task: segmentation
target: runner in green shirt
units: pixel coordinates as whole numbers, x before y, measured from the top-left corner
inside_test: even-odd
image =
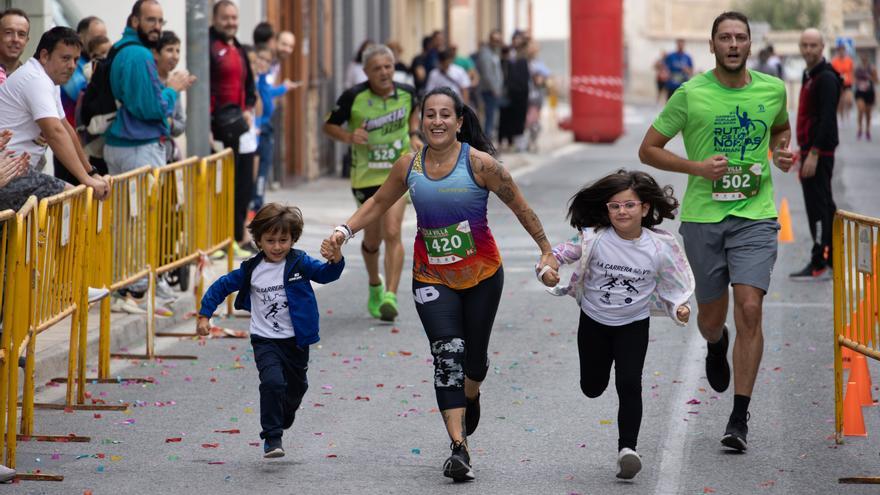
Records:
[[[352,161],[351,172],[352,192],[360,206],[375,193],[387,178],[395,161],[410,150],[420,149],[422,145],[418,130],[419,120],[418,104],[413,87],[393,81],[395,59],[393,53],[386,45],[374,45],[363,52],[364,71],[369,79],[347,90],[340,96],[334,109],[327,117],[323,130],[332,139],[352,145]],[[400,281],[405,254],[401,238],[401,228],[407,200],[401,197],[378,221],[365,227],[361,248],[369,278],[368,310],[373,317],[392,322],[398,314],[396,294]],[[379,272],[379,245],[383,240],[385,245],[385,285]]]
[[[733,351],[734,370],[734,405],[721,443],[742,452],[747,448],[748,407],[763,352],[762,309],[777,251],[777,223],[768,150],[773,148],[773,163],[786,173],[793,164],[793,153],[787,149],[790,136],[784,83],[780,79],[745,69],[751,46],[750,29],[747,18],[739,12],[725,12],[716,18],[712,26],[710,50],[716,57],[716,68],[695,77],[676,90],[645,136],[639,151],[641,161],[660,169],[689,174],[688,185],[683,199],[680,231],[696,280],[696,296],[698,304],[698,326],[707,343],[706,372],[709,383],[718,392],[726,391],[730,381],[730,367],[727,359],[729,286],[733,286],[734,317],[737,341]],[[688,158],[683,158],[665,149],[666,144],[680,131]]]

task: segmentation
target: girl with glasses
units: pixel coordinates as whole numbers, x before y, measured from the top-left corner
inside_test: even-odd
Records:
[[[576,237],[552,249],[559,264],[576,264],[568,286],[559,286],[559,273],[550,266],[536,267],[538,276],[552,295],[573,295],[581,308],[578,332],[581,389],[587,397],[596,398],[604,392],[609,382],[611,366],[615,363],[615,382],[619,400],[618,423],[618,478],[631,479],[641,470],[641,461],[636,448],[642,413],[641,380],[649,337],[649,315],[666,315],[682,326],[688,321],[690,313],[688,302],[694,290],[694,278],[687,260],[674,237],[668,232],[655,228],[665,218],[673,219],[678,205],[670,185],[662,187],[647,173],[622,169],[583,188],[570,199],[568,215],[571,224],[578,232]]]

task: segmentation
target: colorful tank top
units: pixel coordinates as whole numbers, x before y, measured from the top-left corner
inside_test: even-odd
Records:
[[[441,284],[453,289],[464,289],[472,287],[493,275],[501,265],[501,257],[487,222],[487,203],[489,191],[476,183],[470,164],[468,144],[462,143],[460,154],[452,171],[442,178],[432,179],[425,174],[423,166],[426,147],[414,157],[407,176],[407,183],[411,199],[417,214],[417,232],[414,249],[413,278],[421,282]]]

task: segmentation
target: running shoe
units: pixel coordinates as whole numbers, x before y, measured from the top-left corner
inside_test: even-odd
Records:
[[[158,278],[155,286],[156,296],[159,299],[167,301],[174,301],[177,299],[177,295],[171,288],[168,282],[163,278]]]
[[[87,294],[88,292],[87,298],[89,304],[95,303],[110,295],[110,291],[104,288],[99,288],[87,287]]]
[[[398,307],[396,294],[389,292],[385,292],[379,307],[380,318],[382,321],[393,322],[398,315]]]
[[[464,442],[459,442],[453,441],[450,446],[452,452],[449,458],[445,462],[443,468],[444,476],[452,479],[457,482],[473,481],[475,477],[470,465],[470,458],[467,446]]]
[[[375,318],[381,318],[380,306],[382,305],[385,293],[384,281],[380,279],[380,283],[377,285],[369,285],[369,295],[367,307],[371,316]]]
[[[146,310],[139,307],[136,302],[126,297],[113,297],[111,304],[111,312],[135,314],[147,314]]]
[[[639,454],[627,446],[619,451],[617,460],[618,468],[617,478],[628,480],[634,478],[636,474],[640,471],[642,466]]]
[[[264,444],[264,458],[278,458],[283,457],[285,453],[282,446],[282,441],[280,437],[275,438],[269,438],[265,439]]]
[[[730,368],[727,357],[727,352],[729,345],[729,334],[727,326],[725,324],[720,342],[722,349],[717,352],[713,352],[712,347],[707,345],[707,351],[705,367],[707,378],[711,387],[717,392],[723,392],[728,388],[730,381]]]
[[[248,247],[243,247],[237,243],[233,243],[233,253],[235,258],[246,259],[250,258],[257,253]]]
[[[476,398],[471,401],[470,399],[466,399],[466,410],[465,414],[466,436],[471,436],[478,426],[480,418],[480,394],[478,394]]]
[[[812,263],[808,263],[804,269],[789,274],[790,279],[794,281],[826,281],[831,280],[832,276],[831,268],[827,266],[817,269],[813,267]]]
[[[750,418],[750,414],[746,413],[745,417],[736,417],[731,415],[724,434],[721,440],[722,444],[727,447],[742,452],[747,449],[747,440],[748,428],[747,423]]]
[[[0,482],[8,482],[14,478],[16,474],[15,470],[4,465],[0,465]]]

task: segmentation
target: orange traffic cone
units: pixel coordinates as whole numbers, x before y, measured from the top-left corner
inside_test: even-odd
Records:
[[[856,383],[856,391],[858,392],[859,402],[862,406],[873,406],[874,404],[871,393],[871,389],[872,385],[865,356],[858,352],[854,352],[853,360],[851,364],[851,368],[849,380],[850,383]]]
[[[789,204],[787,198],[782,198],[779,209],[778,218],[778,222],[780,225],[780,229],[778,233],[778,242],[783,243],[791,243],[795,242],[792,226]]]
[[[841,346],[841,351],[842,369],[851,369],[851,364],[853,351],[849,347]]]
[[[846,436],[867,436],[861,408],[859,402],[857,387],[855,382],[849,381],[847,385],[846,390],[843,407],[843,434]]]

